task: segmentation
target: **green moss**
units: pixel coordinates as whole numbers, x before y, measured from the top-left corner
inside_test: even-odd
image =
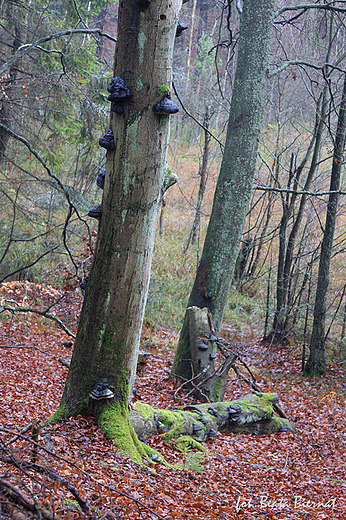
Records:
[[[123,403],[113,402],[111,405],[105,406],[98,416],[98,422],[102,431],[108,438],[112,439],[116,447],[123,455],[128,456],[133,460],[139,464],[142,464],[142,458],[147,456],[144,444],[140,442],[128,419],[128,414]]]
[[[139,413],[144,419],[149,419],[153,417],[154,413],[154,409],[150,406],[144,403],[138,402],[137,401],[134,407],[134,411]]]
[[[188,449],[193,448],[191,449],[196,449],[202,452],[206,453],[207,451],[205,447],[199,442],[195,440],[190,437],[185,435],[178,438],[176,442],[176,447],[183,452],[184,452]]]
[[[182,416],[183,415],[179,412],[173,411],[165,409],[161,409],[159,412],[160,417],[165,426],[169,428],[170,427],[177,423],[182,423],[184,422]]]
[[[282,421],[277,417],[278,416],[273,415],[272,419],[273,419],[275,424],[278,428],[279,430],[283,425]]]
[[[191,417],[191,421],[199,420],[199,416],[196,413],[184,411],[183,413],[175,411],[165,410],[159,410],[159,418],[164,425],[170,430],[160,436],[165,440],[169,441],[170,439],[177,438],[184,434],[186,430],[186,423]]]
[[[163,85],[157,88],[157,94],[160,95],[168,94],[170,93],[170,89],[168,85],[165,83],[163,83]]]
[[[45,424],[49,424],[55,422],[61,422],[65,420],[67,420],[67,407],[64,405],[63,405],[58,408],[58,409],[46,422]]]
[[[219,401],[220,394],[221,388],[221,379],[219,376],[216,380],[214,387],[214,401]]]

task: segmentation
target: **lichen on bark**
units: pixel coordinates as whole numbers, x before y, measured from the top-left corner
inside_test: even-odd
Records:
[[[167,152],[169,137],[169,116],[157,116],[151,108],[160,100],[156,87],[165,84],[171,86],[173,47],[181,0],[161,0],[159,10],[154,1],[146,10],[141,10],[136,0],[128,0],[119,4],[118,31],[113,74],[122,77],[131,90],[132,98],[123,104],[123,113],[110,112],[110,125],[114,138],[114,151],[107,150],[106,170],[102,204],[102,212],[93,259],[70,366],[60,406],[54,417],[61,420],[80,414],[94,413],[103,431],[114,440],[120,451],[139,462],[151,451],[139,442],[128,420],[128,402],[135,376],[141,329],[148,290],[156,226],[167,169]],[[114,398],[107,403],[95,402],[88,395],[99,381],[104,381],[114,393]]]

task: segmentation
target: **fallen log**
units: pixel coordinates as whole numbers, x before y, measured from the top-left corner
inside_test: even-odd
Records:
[[[229,402],[205,403],[188,406],[181,410],[155,409],[148,405],[137,401],[129,414],[130,421],[135,431],[140,438],[145,439],[152,435],[161,434],[162,438],[167,441],[184,436],[188,436],[198,442],[205,441],[215,438],[218,432],[246,433],[259,435],[282,431],[290,431],[295,432],[295,426],[293,422],[287,419],[274,416],[274,405],[278,400],[278,393],[267,393],[259,394],[249,393],[236,400]]]

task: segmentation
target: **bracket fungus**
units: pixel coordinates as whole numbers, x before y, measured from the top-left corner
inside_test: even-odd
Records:
[[[89,393],[89,397],[90,397],[95,400],[109,399],[114,398],[114,394],[110,388],[108,386],[107,382],[103,380],[95,384],[93,390]]]
[[[204,351],[208,350],[209,346],[208,348],[208,345],[204,343],[200,343],[198,346],[198,349],[202,351]]]
[[[153,109],[156,114],[160,115],[167,115],[174,114],[178,112],[179,112],[179,107],[172,101],[166,96],[164,97],[163,97],[161,101],[155,105]]]
[[[81,281],[80,287],[82,291],[85,291],[88,281],[89,277],[88,275],[83,281],[82,283]]]
[[[100,219],[102,215],[101,205],[99,204],[98,204],[94,206],[93,207],[88,213],[88,216],[94,218],[98,220],[100,220]]]
[[[105,178],[105,170],[102,170],[99,174],[96,181],[97,186],[102,189],[104,188]]]
[[[193,432],[197,432],[203,430],[204,428],[205,427],[197,423],[193,423]]]
[[[208,435],[209,439],[214,438],[217,436],[217,431],[212,428],[211,428],[208,433]]]
[[[230,405],[227,410],[229,415],[229,420],[233,422],[236,422],[240,417],[242,410],[242,409],[240,406],[236,405]]]
[[[188,29],[188,25],[184,23],[179,20],[178,21],[178,22],[176,30],[176,37],[180,37],[183,31]]]
[[[113,133],[111,129],[110,128],[102,138],[100,138],[99,143],[100,146],[108,150],[114,150],[114,138]]]
[[[113,103],[111,109],[113,112],[120,113],[123,111],[122,104],[132,98],[132,95],[130,90],[126,83],[120,76],[117,76],[112,79],[107,88],[107,89],[110,94],[107,99]]]

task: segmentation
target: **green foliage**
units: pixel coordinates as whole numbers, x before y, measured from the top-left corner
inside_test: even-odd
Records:
[[[184,464],[183,468],[187,471],[191,471],[199,473],[203,473],[204,472],[204,468],[202,464],[205,460],[206,458],[206,454],[200,451],[194,452],[187,448],[184,453]]]
[[[212,39],[207,34],[203,33],[198,42],[197,53],[195,64],[195,69],[198,77],[202,74],[204,78],[207,78],[210,74],[214,75],[214,57],[210,50],[213,46]]]
[[[160,95],[166,95],[170,93],[170,89],[168,85],[165,83],[163,83],[163,85],[157,88],[157,94]]]

